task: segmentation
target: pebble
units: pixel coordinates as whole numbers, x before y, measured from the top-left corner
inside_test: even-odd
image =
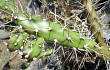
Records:
[[[0,32],[0,40],[8,38],[10,35],[10,34],[6,32],[6,31],[1,29]]]

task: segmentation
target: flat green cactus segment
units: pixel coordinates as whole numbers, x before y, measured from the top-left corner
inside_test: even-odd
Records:
[[[29,61],[33,60],[33,58],[37,58],[40,54],[44,43],[44,39],[40,37],[38,38],[36,39],[38,40],[34,40],[31,48],[31,51],[28,58]]]
[[[24,42],[22,41],[26,41],[25,40],[28,36],[28,34],[24,32],[19,35],[15,35],[11,37],[9,41],[8,48],[10,51],[14,51],[20,49],[21,46],[23,46]]]

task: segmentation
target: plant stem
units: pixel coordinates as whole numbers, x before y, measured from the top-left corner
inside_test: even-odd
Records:
[[[96,12],[94,6],[93,8],[92,1],[90,0],[83,0],[83,3],[85,6],[86,13],[88,14],[87,17],[88,24],[92,26],[91,27],[90,29],[92,34],[94,34],[95,39],[96,37],[96,42],[101,46],[104,44],[103,33],[101,30],[100,23],[98,19],[98,16]]]

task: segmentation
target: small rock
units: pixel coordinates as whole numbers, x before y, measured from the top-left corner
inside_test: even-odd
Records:
[[[5,39],[9,37],[11,35],[4,30],[0,30],[0,40],[3,39]]]

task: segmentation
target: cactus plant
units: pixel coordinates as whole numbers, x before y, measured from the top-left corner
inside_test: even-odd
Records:
[[[21,33],[19,36],[17,35],[12,36],[9,41],[10,44],[8,44],[8,49],[9,47],[10,51],[14,51],[18,49],[20,49],[21,46],[23,46],[24,41],[28,36],[28,34],[26,33]]]
[[[27,14],[23,13],[19,13],[18,11],[15,11],[14,5],[12,0],[7,1],[7,2],[3,0],[1,0],[3,4],[2,5],[0,1],[0,9],[1,9],[6,12],[8,13],[6,14],[12,15],[12,18],[14,22],[18,25],[23,26],[21,27],[25,30],[26,34],[26,38],[25,39],[27,38],[28,34],[32,34],[36,36],[37,38],[37,39],[27,43],[27,44],[24,45],[23,40],[24,40],[22,35],[24,34],[21,33],[18,38],[18,36],[13,36],[9,41],[8,48],[13,51],[18,50],[19,50],[22,45],[23,47],[23,48],[22,52],[28,56],[24,56],[30,61],[33,60],[31,59],[35,57],[42,58],[44,56],[46,56],[52,53],[54,51],[49,50],[48,52],[48,50],[46,51],[47,53],[41,51],[42,49],[41,50],[43,43],[44,45],[44,41],[49,42],[58,43],[66,47],[71,48],[75,48],[79,50],[83,49],[83,50],[87,51],[88,50],[90,51],[88,52],[95,53],[100,57],[103,59],[103,55],[106,60],[110,60],[110,56],[109,47],[105,45],[100,45],[105,47],[99,47],[99,46],[95,41],[95,40],[89,39],[74,31],[73,31],[70,29],[66,27],[64,27],[56,22],[51,22],[41,18],[42,17],[31,15],[31,16]],[[8,8],[9,5],[9,9],[5,8],[6,4]],[[88,20],[91,20],[91,17],[88,17]],[[97,40],[100,41],[100,35],[99,38]],[[15,42],[19,43],[13,45],[13,43],[17,43]],[[22,41],[17,41],[17,40],[21,40]],[[98,20],[94,21],[95,22]]]
[[[92,5],[92,1],[90,0],[83,0],[83,3],[85,7],[86,11],[87,15],[88,13],[87,19],[89,24],[91,24],[91,29],[90,27],[91,32],[96,38],[96,42],[100,44],[100,45],[104,44],[104,40],[102,31],[101,30],[100,22],[99,22],[97,13],[96,13],[95,9]]]

